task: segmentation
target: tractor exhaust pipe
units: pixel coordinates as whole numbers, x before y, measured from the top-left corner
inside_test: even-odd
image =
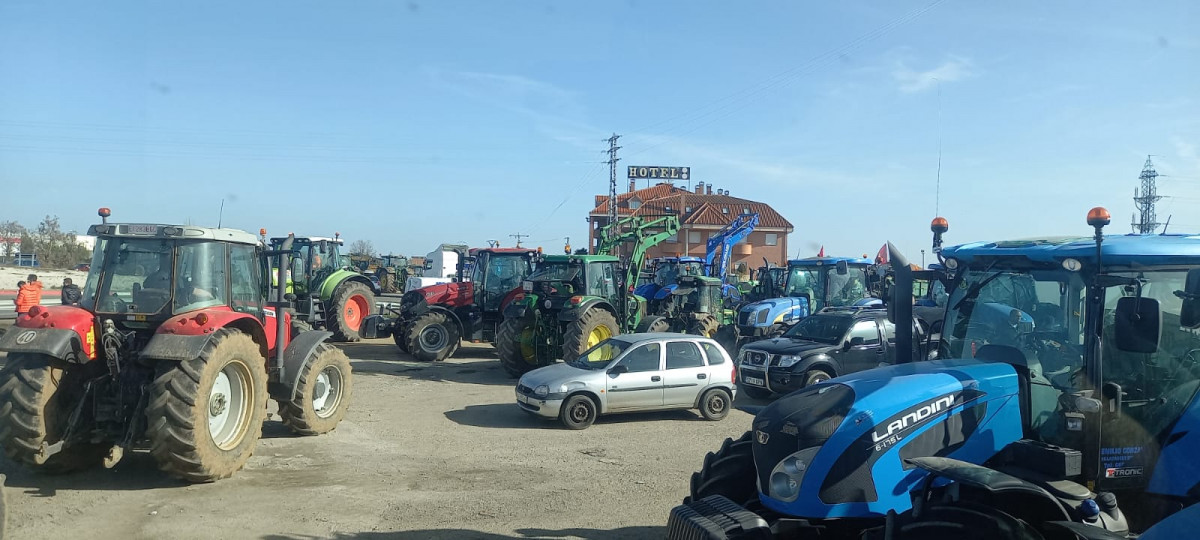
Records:
[[[895,335],[897,351],[897,363],[910,363],[915,356],[913,345],[912,329],[913,325],[912,304],[913,278],[911,268],[906,258],[892,243],[888,241],[889,260],[893,270],[894,282],[890,298],[887,298],[889,318],[895,326]],[[908,351],[907,355],[902,351]]]
[[[285,320],[285,309],[289,304],[286,298],[287,285],[286,281],[287,267],[291,257],[287,253],[291,251],[295,239],[294,234],[290,233],[281,245],[277,257],[277,266],[276,271],[277,275],[276,298],[276,354],[277,365],[282,367],[282,358],[290,337]]]

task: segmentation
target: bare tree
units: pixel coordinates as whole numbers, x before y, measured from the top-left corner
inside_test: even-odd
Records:
[[[373,257],[375,253],[374,245],[369,241],[360,239],[351,243],[348,248],[348,253],[353,256],[362,256]]]
[[[17,253],[17,241],[25,235],[26,231],[25,227],[15,221],[0,221],[0,241],[3,245],[2,255],[6,258],[13,256]]]
[[[28,231],[22,240],[21,253],[35,253],[42,267],[57,268],[68,268],[88,258],[88,249],[80,243],[73,233],[61,231],[59,217],[47,215],[34,231]]]

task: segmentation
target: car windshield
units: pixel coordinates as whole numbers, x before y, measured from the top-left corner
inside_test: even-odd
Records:
[[[569,365],[585,369],[596,370],[603,369],[614,359],[632,344],[622,339],[610,338],[585,351],[581,356],[568,362]]]
[[[786,331],[783,335],[787,337],[801,339],[830,344],[838,344],[846,333],[853,321],[853,317],[838,315],[815,314],[803,319]]]

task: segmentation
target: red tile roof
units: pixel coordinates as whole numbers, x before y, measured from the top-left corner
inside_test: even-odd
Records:
[[[642,216],[672,214],[679,216],[682,224],[706,226],[723,226],[731,222],[748,208],[751,213],[759,213],[759,228],[778,228],[790,231],[794,229],[791,223],[767,204],[726,195],[710,194],[699,194],[664,183],[647,188],[617,195],[618,206],[617,210],[619,215],[638,215]],[[605,215],[608,211],[607,195],[596,196],[597,206],[592,210],[591,215]],[[629,208],[628,201],[635,197],[642,203],[635,211]],[[689,207],[693,208],[691,212],[685,214],[684,210]],[[723,212],[724,208],[728,208],[728,213]]]

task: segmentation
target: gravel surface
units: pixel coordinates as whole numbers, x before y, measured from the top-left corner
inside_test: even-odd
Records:
[[[60,477],[36,474],[3,460],[0,471],[8,475],[8,537],[28,540],[74,538],[93,540],[137,538],[380,539],[591,539],[662,538],[669,509],[686,496],[689,476],[725,437],[737,437],[749,428],[752,416],[737,409],[721,422],[705,422],[694,410],[607,416],[585,431],[571,431],[524,414],[514,403],[513,381],[502,372],[490,345],[466,345],[449,361],[433,364],[410,361],[388,339],[342,345],[354,362],[354,397],[349,415],[333,433],[316,437],[295,437],[274,417],[268,420],[254,458],[233,478],[206,485],[189,485],[162,475],[146,452],[130,454],[112,470],[97,469]],[[738,404],[759,405],[739,395]]]

